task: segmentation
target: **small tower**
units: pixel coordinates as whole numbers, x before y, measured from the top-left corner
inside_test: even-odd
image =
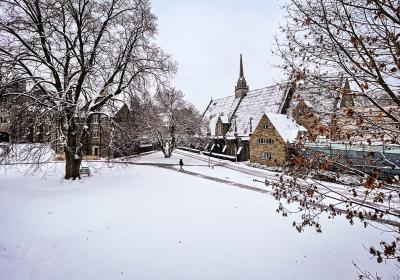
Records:
[[[340,108],[349,108],[354,106],[353,93],[352,95],[350,88],[349,81],[346,77],[345,83],[343,88],[343,92],[340,104]]]
[[[242,53],[240,56],[240,73],[239,78],[237,82],[237,84],[235,88],[235,98],[240,98],[246,96],[249,90],[249,88],[245,79],[244,74],[243,68]]]

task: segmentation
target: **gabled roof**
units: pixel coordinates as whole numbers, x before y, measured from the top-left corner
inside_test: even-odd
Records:
[[[307,107],[311,108],[312,110],[319,118],[324,125],[328,125],[331,120],[331,114],[337,111],[338,107],[340,103],[340,97],[338,93],[332,89],[330,91],[328,86],[323,86],[318,85],[308,84],[296,89],[290,102],[288,113],[291,114],[293,110],[298,104],[302,99]]]
[[[272,113],[266,112],[265,114],[268,118],[284,141],[291,143],[295,142],[299,132],[302,132],[307,131],[304,127],[300,125],[294,120],[292,116],[281,114]]]
[[[229,124],[229,118],[226,116],[220,116],[221,122],[225,124]]]
[[[257,124],[260,120],[265,111],[277,113],[280,107],[280,105],[283,99],[285,87],[281,87],[281,85],[275,85],[268,87],[251,91],[244,97],[239,106],[235,114],[232,118],[233,119],[232,123],[235,123],[237,126],[236,130],[239,136],[247,136],[253,132],[250,129],[250,118],[252,123],[252,130],[254,130]],[[236,132],[233,125],[226,135],[232,135]]]
[[[235,96],[230,96],[222,98],[211,101],[206,111],[203,116],[203,120],[207,123],[209,131],[210,131],[213,136],[215,132],[216,121],[217,122],[219,116],[229,116],[231,112],[231,108],[234,107],[235,100]]]
[[[247,136],[253,132],[250,129],[250,118],[253,131],[261,118],[265,111],[277,113],[283,99],[286,87],[285,85],[276,84],[272,86],[250,91],[243,98],[235,98],[234,95],[212,101],[203,116],[203,120],[208,124],[208,130],[211,134],[211,136],[215,136],[215,127],[219,116],[227,117],[231,125],[231,126],[226,136],[231,136],[236,133],[240,136]]]

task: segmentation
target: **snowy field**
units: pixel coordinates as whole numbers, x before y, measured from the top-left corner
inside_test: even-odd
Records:
[[[188,174],[177,172],[178,166],[165,168],[143,165],[129,165],[124,167],[102,163],[91,164],[93,175],[78,182],[64,182],[63,178],[63,163],[51,163],[46,170],[46,177],[41,173],[26,175],[24,171],[26,166],[7,166],[0,169],[0,279],[230,279],[356,279],[357,275],[352,260],[362,268],[383,275],[386,280],[400,272],[391,265],[377,264],[364,248],[387,238],[371,228],[366,230],[358,224],[351,226],[341,217],[331,222],[322,219],[323,233],[318,235],[312,229],[300,234],[292,227],[293,217],[283,218],[275,213],[278,204],[270,195],[249,190]],[[159,152],[134,160],[139,163],[176,164],[181,157],[184,161],[186,170],[204,175],[251,186],[264,187],[259,183],[252,181],[256,177],[219,166],[210,169],[205,162],[180,155],[165,160]]]

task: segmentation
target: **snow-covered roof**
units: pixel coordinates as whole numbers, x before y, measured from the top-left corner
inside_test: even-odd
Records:
[[[329,89],[329,85],[322,86],[309,83],[309,84],[301,86],[302,87],[296,89],[291,100],[289,104],[288,113],[291,114],[293,110],[302,99],[306,106],[312,109],[312,110],[319,118],[324,125],[330,124],[331,114],[337,110],[340,103],[340,97],[338,92]],[[340,86],[340,82],[337,82],[337,86]]]
[[[221,122],[225,124],[228,124],[229,122],[229,118],[226,116],[220,116]]]
[[[273,125],[284,141],[291,143],[295,142],[299,132],[306,131],[306,129],[295,121],[292,116],[281,114],[272,113],[266,112],[265,114]]]
[[[102,107],[100,111],[104,114],[105,114],[109,117],[111,117],[115,116],[115,114],[121,110],[124,105],[127,105],[129,109],[129,107],[128,104],[123,100],[115,98],[116,99],[111,99]]]
[[[234,106],[235,102],[237,104],[238,99],[235,100],[235,96],[227,96],[229,97],[219,98],[221,99],[212,100],[206,111],[203,116],[203,118],[206,122],[208,124],[208,128],[212,135],[216,134],[215,133],[215,127],[219,116],[230,116],[231,111]]]
[[[109,100],[104,104],[104,105],[95,112],[92,113],[98,113],[104,116],[111,117],[115,116],[115,114],[121,110],[124,105],[128,105],[125,101],[117,98],[113,98]],[[85,109],[80,109],[84,106],[84,102],[78,102],[78,108],[75,113],[75,116],[79,118],[85,118],[89,112]]]
[[[231,126],[226,136],[233,136],[237,132],[238,136],[247,136],[253,132],[250,129],[250,118],[252,123],[252,129],[254,130],[265,111],[277,113],[284,96],[285,89],[285,85],[277,84],[272,86],[250,91],[242,98],[235,98],[234,95],[214,100],[210,102],[209,106],[203,116],[203,118],[208,125],[208,130],[211,134],[211,136],[215,135],[215,126],[219,116],[224,123],[222,117],[227,118],[227,123],[231,122]]]

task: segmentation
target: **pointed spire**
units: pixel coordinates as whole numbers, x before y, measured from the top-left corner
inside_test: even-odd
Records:
[[[242,58],[242,54],[240,54],[240,71],[239,78],[244,78],[243,63]]]
[[[348,78],[346,78],[344,84],[341,98],[340,107],[341,108],[349,108],[354,106],[354,102],[353,95],[352,95]]]
[[[246,96],[246,95],[249,90],[249,88],[246,81],[244,76],[243,63],[242,54],[240,54],[240,67],[239,80],[238,78],[237,84],[235,88],[235,98],[240,98]]]

